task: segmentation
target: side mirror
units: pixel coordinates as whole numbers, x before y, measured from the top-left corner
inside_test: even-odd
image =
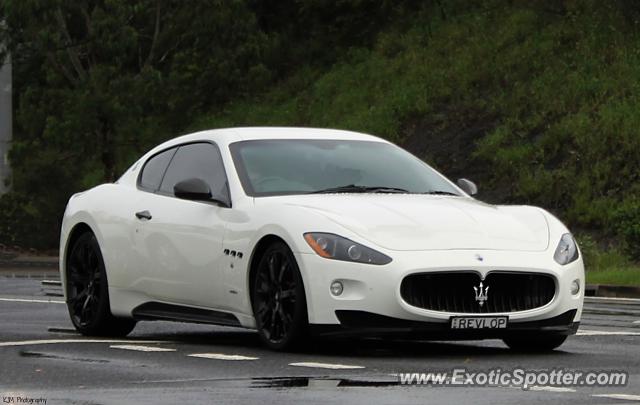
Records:
[[[478,189],[475,183],[465,178],[461,178],[457,180],[457,185],[464,191],[468,194],[471,195],[476,195],[478,191]]]
[[[178,182],[174,186],[174,195],[179,198],[183,199],[192,200],[209,200],[212,196],[211,191],[208,185],[204,180],[197,178],[192,178]]]
[[[213,202],[227,208],[231,207],[230,203],[227,198],[215,196],[212,195],[209,185],[203,180],[199,178],[192,178],[178,182],[174,186],[174,195],[178,198],[195,201],[206,201]]]

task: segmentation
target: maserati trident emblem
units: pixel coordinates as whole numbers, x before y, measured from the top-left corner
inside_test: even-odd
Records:
[[[487,286],[483,288],[483,284],[481,281],[479,287],[473,287],[473,288],[475,292],[475,299],[478,303],[481,308],[484,304],[484,303],[488,298],[488,294],[489,286]]]

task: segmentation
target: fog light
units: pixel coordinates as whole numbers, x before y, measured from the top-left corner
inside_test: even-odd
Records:
[[[330,289],[332,295],[337,296],[341,295],[343,291],[343,286],[342,282],[339,281],[335,281],[331,284]]]
[[[579,293],[580,291],[580,281],[577,279],[571,283],[571,288],[570,290],[572,295],[575,295]]]

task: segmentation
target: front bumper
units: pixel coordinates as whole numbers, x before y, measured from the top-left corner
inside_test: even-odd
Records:
[[[495,338],[499,339],[516,336],[523,336],[533,332],[566,335],[576,334],[580,323],[573,321],[577,310],[570,310],[558,316],[538,321],[530,321],[510,323],[506,329],[451,329],[448,323],[411,321],[388,317],[363,311],[336,311],[336,315],[340,321],[340,325],[321,325],[317,324],[311,325],[311,334],[318,336],[375,336],[417,338],[436,340],[471,340]]]
[[[400,252],[386,253],[394,258],[389,265],[379,266],[362,264],[326,259],[314,254],[295,253],[305,284],[309,322],[315,329],[330,329],[336,325],[341,332],[350,332],[343,329],[358,329],[377,334],[376,324],[388,325],[391,319],[406,323],[400,329],[405,330],[427,330],[446,334],[446,339],[453,339],[455,334],[487,336],[494,332],[479,330],[471,332],[461,332],[450,329],[449,323],[451,316],[475,316],[469,313],[439,312],[411,306],[402,299],[400,291],[401,282],[407,275],[435,271],[475,271],[484,276],[492,271],[530,272],[543,273],[553,276],[556,282],[556,294],[551,302],[541,307],[524,311],[481,315],[505,315],[509,317],[509,331],[519,325],[521,330],[539,329],[545,327],[559,327],[558,333],[574,333],[581,316],[585,284],[582,258],[566,266],[556,264],[549,252],[517,252],[452,250],[444,251]],[[353,313],[366,314],[365,319],[374,320],[373,324],[353,326]],[[336,279],[344,284],[344,292],[336,297],[330,293],[330,285]],[[571,294],[570,287],[573,280],[578,280],[581,289],[578,294]],[[483,261],[477,260],[477,254],[481,254]],[[560,326],[554,323],[562,320]]]

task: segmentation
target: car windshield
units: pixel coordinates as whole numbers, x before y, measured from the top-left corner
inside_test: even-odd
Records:
[[[395,145],[376,141],[275,139],[273,140],[254,140],[237,142],[230,145],[234,163],[246,194],[256,197],[295,194],[322,193],[357,193],[372,192],[442,194],[461,195],[443,176],[414,156]]]

